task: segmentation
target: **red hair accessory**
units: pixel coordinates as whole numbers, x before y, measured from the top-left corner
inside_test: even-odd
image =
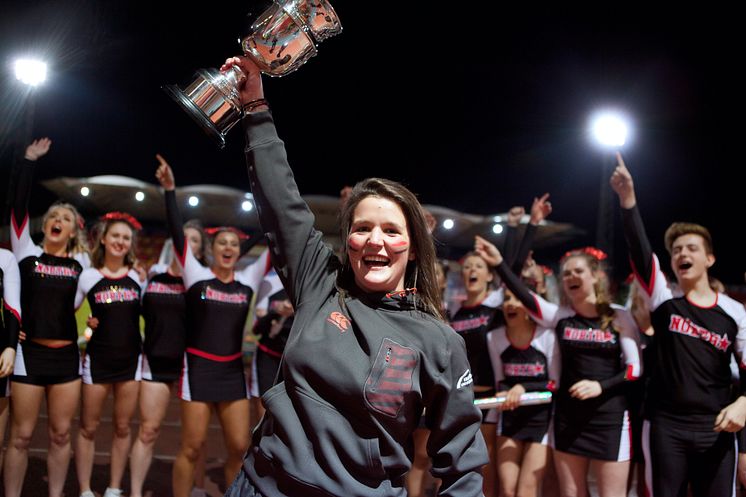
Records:
[[[216,236],[218,233],[226,231],[231,232],[237,235],[240,240],[246,240],[251,237],[239,229],[234,227],[226,226],[218,226],[220,227],[205,228],[205,233],[212,237]]]
[[[563,259],[565,259],[571,256],[576,255],[579,253],[583,253],[591,256],[595,258],[596,260],[601,261],[605,260],[608,257],[606,253],[595,247],[589,246],[579,249],[569,251],[564,254]]]
[[[553,273],[552,269],[547,266],[543,265],[539,265],[542,271],[545,276],[551,276]]]
[[[122,221],[127,223],[134,229],[138,231],[142,229],[142,226],[136,218],[129,214],[125,212],[114,211],[104,214],[100,219],[105,222],[114,221]]]
[[[77,224],[80,231],[81,229],[81,231],[85,229],[85,221],[83,217],[79,213],[77,216]]]

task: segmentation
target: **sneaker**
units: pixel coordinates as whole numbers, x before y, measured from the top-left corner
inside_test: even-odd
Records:
[[[190,493],[190,497],[209,497],[205,489],[196,487],[194,487]]]
[[[116,489],[108,487],[107,487],[103,495],[103,497],[122,497],[122,489]]]
[[[91,490],[87,490],[85,491],[80,493],[80,497],[95,497],[95,495]]]

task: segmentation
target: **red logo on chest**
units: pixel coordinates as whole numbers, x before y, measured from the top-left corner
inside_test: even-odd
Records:
[[[336,311],[331,313],[327,319],[327,321],[335,326],[342,332],[346,332],[346,331],[350,325],[349,319],[341,313]]]

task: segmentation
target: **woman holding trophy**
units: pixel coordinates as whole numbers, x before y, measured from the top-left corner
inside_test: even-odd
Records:
[[[426,425],[431,431],[429,446],[434,475],[442,480],[440,495],[482,495],[481,467],[488,461],[480,430],[481,414],[473,404],[472,382],[463,341],[443,320],[435,270],[436,257],[421,206],[412,193],[396,182],[372,178],[356,185],[342,213],[341,231],[345,243],[339,259],[313,227],[314,217],[299,193],[264,98],[259,68],[246,57],[228,58],[221,71],[241,69],[240,97],[244,107],[249,175],[263,231],[267,233],[276,269],[295,308],[296,315],[275,386],[263,396],[266,412],[228,496],[253,496],[406,495],[404,477],[413,462],[413,433],[425,408]]]

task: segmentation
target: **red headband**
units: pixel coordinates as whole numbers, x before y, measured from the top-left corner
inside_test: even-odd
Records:
[[[562,259],[582,253],[589,255],[595,258],[596,260],[601,261],[605,260],[608,257],[606,253],[599,249],[591,246],[566,252]]]
[[[251,237],[239,229],[234,227],[224,226],[218,226],[220,227],[205,228],[205,233],[213,237],[220,233],[225,231],[233,233],[237,235],[240,240],[246,240]]]
[[[107,222],[112,221],[122,221],[127,223],[134,229],[138,231],[142,229],[142,226],[136,218],[129,214],[125,212],[114,211],[104,214],[99,220]]]

